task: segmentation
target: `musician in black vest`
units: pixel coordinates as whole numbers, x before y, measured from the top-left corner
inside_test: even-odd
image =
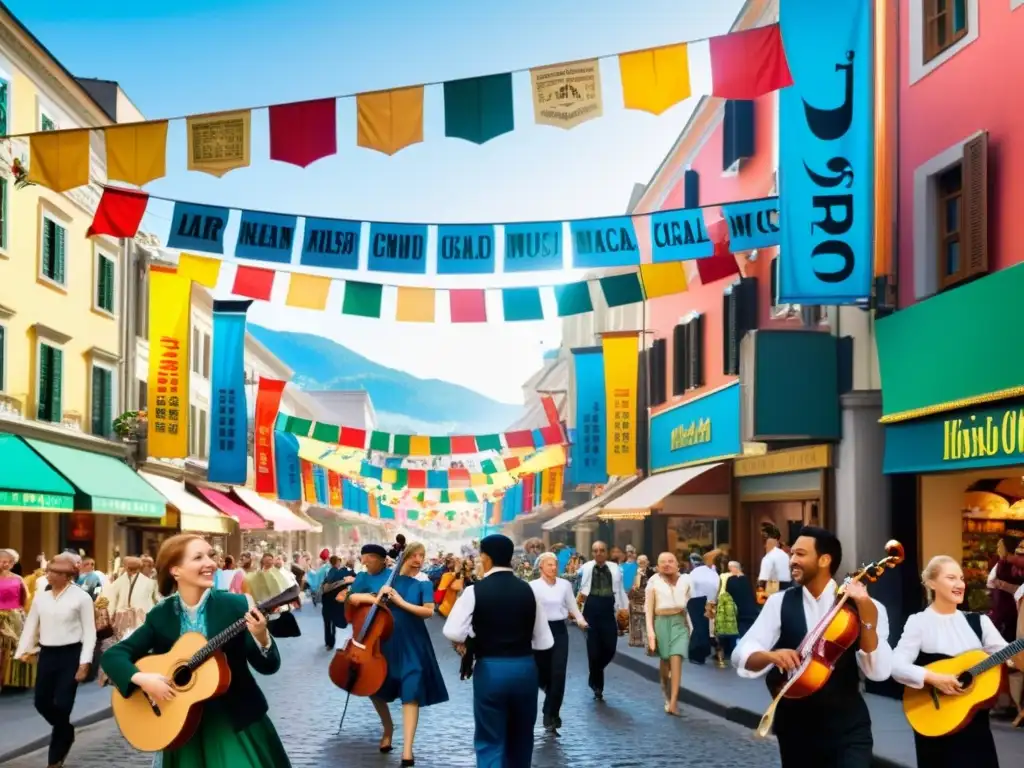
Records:
[[[466,639],[472,636],[476,661],[473,674],[475,734],[474,741],[478,768],[531,768],[534,739],[533,731],[537,716],[538,672],[533,652],[552,648],[554,640],[543,609],[529,584],[519,579],[511,569],[514,546],[510,538],[493,534],[480,541],[480,558],[485,577],[466,589],[453,606],[443,630],[445,636],[455,644],[460,653],[464,653]]]
[[[828,682],[820,691],[802,699],[782,699],[777,710],[774,724],[783,768],[871,768],[873,743],[869,711],[860,691],[859,669],[871,680],[882,681],[889,677],[892,665],[892,650],[887,641],[889,630],[885,607],[870,598],[864,585],[852,581],[845,589],[862,625],[858,644],[841,655]],[[791,549],[791,573],[795,586],[769,597],[760,615],[732,653],[732,662],[741,677],[754,678],[767,674],[770,690],[785,681],[782,673],[799,669],[802,660],[797,651],[805,637],[834,606],[838,587],[833,579],[842,559],[842,546],[834,534],[819,527],[805,526]]]

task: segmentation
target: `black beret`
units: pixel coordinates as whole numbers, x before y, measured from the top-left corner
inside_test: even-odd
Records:
[[[382,558],[387,558],[387,552],[383,546],[376,544],[366,544],[361,549],[361,555],[376,555]]]

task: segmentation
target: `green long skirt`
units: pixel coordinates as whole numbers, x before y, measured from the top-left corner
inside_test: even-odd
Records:
[[[179,749],[166,751],[158,755],[154,763],[154,768],[290,768],[290,762],[278,735],[269,717],[265,716],[242,731],[235,731],[225,713],[216,709],[207,709],[204,713],[202,724],[189,742]]]
[[[656,639],[657,653],[661,660],[667,661],[673,656],[686,656],[689,644],[689,630],[685,613],[667,615],[655,615],[654,620],[654,627]]]

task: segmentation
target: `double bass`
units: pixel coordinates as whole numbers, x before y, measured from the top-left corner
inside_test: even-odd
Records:
[[[371,604],[354,604],[349,601],[345,602],[345,617],[354,634],[344,649],[337,649],[329,667],[329,679],[348,694],[341,720],[342,725],[351,696],[370,697],[377,693],[387,679],[388,665],[381,646],[393,635],[394,620],[384,598]],[[400,571],[404,560],[404,553],[400,552],[384,587],[391,587]]]
[[[769,674],[769,685],[774,677],[777,686],[773,688],[774,698],[762,718],[756,731],[759,736],[765,737],[770,733],[778,705],[783,698],[796,699],[805,698],[819,691],[825,686],[841,656],[859,639],[861,629],[860,620],[856,612],[846,604],[849,598],[845,588],[850,583],[863,580],[873,583],[888,569],[894,568],[904,561],[904,547],[897,541],[891,540],[885,545],[886,557],[865,566],[845,579],[834,606],[805,637],[796,651],[801,658],[801,665],[787,676],[775,668]]]

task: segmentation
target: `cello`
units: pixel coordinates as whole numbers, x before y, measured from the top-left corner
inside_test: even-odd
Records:
[[[353,631],[353,636],[345,648],[336,650],[329,667],[329,679],[348,694],[339,726],[339,731],[343,724],[351,696],[369,697],[377,693],[387,679],[388,665],[381,646],[393,635],[394,620],[384,598],[373,603],[355,605],[350,602],[345,603],[345,617]],[[401,569],[404,559],[404,552],[400,552],[384,587],[391,587]]]
[[[761,719],[756,731],[762,739],[770,733],[778,705],[783,698],[796,699],[805,698],[819,691],[826,685],[841,655],[859,639],[861,627],[857,613],[847,604],[848,596],[845,588],[850,583],[863,580],[873,583],[888,569],[894,568],[904,561],[904,549],[901,543],[891,539],[885,546],[886,557],[865,566],[845,579],[834,606],[805,637],[796,651],[801,657],[801,665],[787,676],[776,668],[769,673],[769,685],[773,676],[778,684],[773,690],[774,698]]]

